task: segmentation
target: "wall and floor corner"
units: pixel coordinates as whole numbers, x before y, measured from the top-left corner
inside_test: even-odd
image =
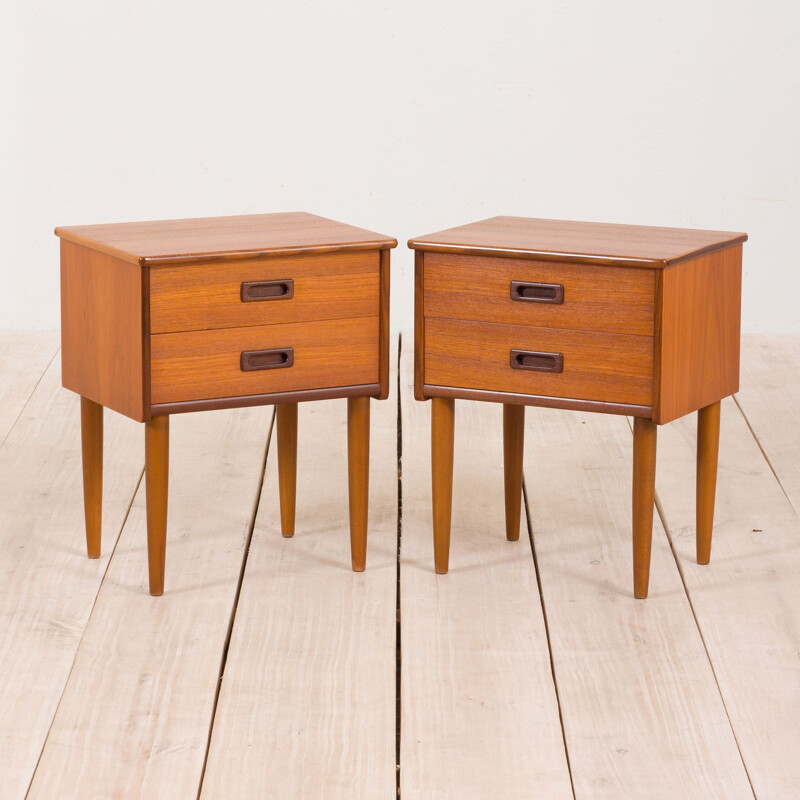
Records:
[[[404,239],[468,220],[505,214],[749,231],[744,263],[743,331],[800,332],[800,275],[793,265],[793,235],[800,208],[800,175],[795,144],[800,138],[800,55],[793,43],[800,8],[785,1],[727,8],[681,0],[668,6],[624,3],[533,4],[519,0],[492,3],[368,2],[259,4],[234,0],[224,5],[144,2],[135,6],[89,1],[74,5],[10,0],[0,30],[0,176],[0,209],[5,245],[0,277],[0,328],[55,329],[59,326],[58,250],[53,225],[305,209]],[[392,321],[395,330],[411,327],[413,254],[400,247],[393,258]]]

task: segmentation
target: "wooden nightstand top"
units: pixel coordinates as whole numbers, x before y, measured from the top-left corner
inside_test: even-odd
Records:
[[[55,228],[56,236],[126,261],[144,266],[203,261],[222,261],[253,257],[307,253],[388,249],[396,246],[397,241],[393,238],[303,212],[122,223]]]
[[[410,248],[428,251],[482,255],[494,255],[591,264],[661,268],[742,243],[749,237],[744,233],[540,219],[520,217],[500,216],[411,239],[407,244]]]

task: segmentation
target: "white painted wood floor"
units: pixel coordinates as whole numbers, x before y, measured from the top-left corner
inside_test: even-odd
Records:
[[[528,408],[525,468],[527,520],[519,543],[504,540],[501,409],[495,404],[458,403],[451,574],[434,575],[430,527],[429,405],[412,400],[412,336],[405,335],[399,364],[402,443],[398,454],[398,394],[372,405],[371,506],[367,572],[350,572],[347,518],[345,400],[301,405],[297,532],[291,541],[280,537],[271,407],[173,416],[166,593],[161,599],[147,594],[142,426],[107,411],[103,557],[92,562],[84,556],[78,398],[61,388],[57,335],[0,333],[0,798],[395,798],[435,798],[797,800],[800,796],[800,426],[800,339],[752,337],[743,340],[742,392],[724,403],[716,522],[711,566],[694,564],[694,417],[660,428],[650,599],[636,602],[631,595],[630,511],[631,433],[626,418]]]

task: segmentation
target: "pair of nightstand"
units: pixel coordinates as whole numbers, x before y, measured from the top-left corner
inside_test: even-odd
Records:
[[[87,546],[90,557],[100,555],[102,476],[102,413],[105,406],[144,422],[150,590],[163,593],[168,479],[168,420],[173,412],[276,403],[282,532],[289,537],[294,529],[298,401],[347,396],[350,523],[353,570],[364,570],[366,553],[370,397],[388,396],[389,252],[397,240],[306,214],[275,214],[239,217],[61,228],[63,384],[82,396],[82,429]],[[719,429],[719,401],[738,389],[742,234],[499,217],[409,241],[416,251],[415,390],[418,400],[432,398],[432,459],[435,568],[448,571],[455,398],[480,399],[504,403],[506,532],[509,539],[519,538],[525,405],[540,405],[634,416],[633,524],[635,596],[646,597],[654,498],[656,426],[698,409],[698,562],[707,563],[710,552]]]

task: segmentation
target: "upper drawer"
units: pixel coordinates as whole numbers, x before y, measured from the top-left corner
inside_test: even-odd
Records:
[[[603,332],[654,335],[655,270],[642,268],[623,268],[506,258],[459,255],[425,252],[424,257],[424,317],[450,318]],[[512,288],[512,282],[522,284],[518,291]]]
[[[183,266],[153,267],[150,271],[150,332],[156,334],[161,333],[331,319],[375,316],[379,315],[379,251],[293,256],[219,264],[192,264]],[[258,299],[243,300],[242,284],[265,284],[245,291],[245,295]]]

